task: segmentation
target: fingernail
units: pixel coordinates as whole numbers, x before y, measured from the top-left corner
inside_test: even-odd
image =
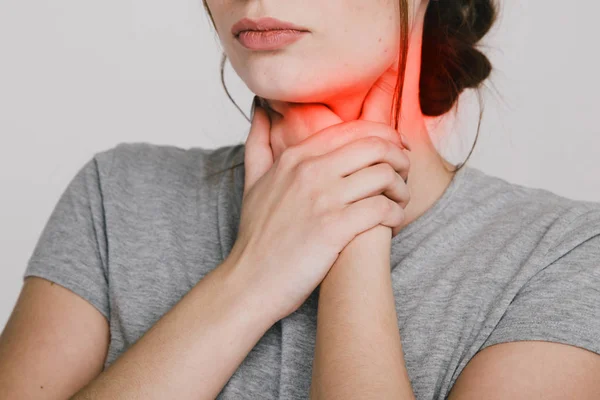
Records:
[[[259,106],[258,96],[255,95],[253,99],[251,110],[251,119],[253,119],[256,106]]]

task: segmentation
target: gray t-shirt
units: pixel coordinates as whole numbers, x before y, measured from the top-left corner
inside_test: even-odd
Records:
[[[545,190],[525,187],[489,175],[469,165],[458,172],[441,198],[426,212],[400,232],[392,241],[391,272],[399,326],[408,373],[417,399],[444,399],[469,360],[479,351],[493,344],[523,340],[542,340],[574,345],[600,354],[600,203],[572,200]],[[183,148],[145,143],[123,143],[98,153],[79,170],[58,201],[29,260],[24,276],[40,276],[70,289],[96,307],[110,322],[111,340],[105,367],[109,366],[210,271],[220,264],[231,251],[238,229],[244,180],[244,143],[211,149]],[[217,399],[308,399],[316,329],[318,287],[297,311],[274,324],[257,343],[223,389]],[[233,164],[241,164],[232,171],[221,172]]]

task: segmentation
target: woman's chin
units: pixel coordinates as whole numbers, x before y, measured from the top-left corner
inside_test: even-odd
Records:
[[[318,88],[311,88],[311,90],[307,90],[306,87],[290,88],[286,88],[286,90],[273,90],[273,88],[265,89],[261,87],[253,87],[249,85],[250,90],[258,96],[264,99],[290,103],[312,103],[327,104],[331,103],[344,102],[344,99],[354,98],[364,94],[365,90],[358,89],[362,86],[357,84],[349,88],[339,88],[330,86]]]
[[[249,86],[253,93],[260,97],[265,99],[291,103],[307,103],[322,102],[326,97],[321,93],[313,91],[309,91],[300,89],[296,90],[286,89],[285,91],[271,90],[273,89],[267,90],[253,89]]]

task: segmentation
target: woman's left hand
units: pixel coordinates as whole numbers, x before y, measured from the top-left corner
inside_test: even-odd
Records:
[[[328,107],[319,103],[292,103],[276,101],[272,102],[275,107],[273,116],[276,120],[273,129],[280,129],[287,134],[292,131],[303,135],[295,140],[303,140],[303,136],[309,136],[314,133],[333,125],[348,123],[343,121],[339,116]],[[398,71],[393,67],[397,64],[392,64],[379,78],[372,86],[365,97],[360,115],[357,119],[370,122],[384,124],[389,127],[393,127],[391,116]],[[359,237],[371,231],[383,232],[377,235],[386,235],[393,238],[402,230],[400,226],[392,228],[380,225],[364,232]],[[408,187],[400,192],[407,193],[408,198],[397,204],[405,208],[410,199]],[[287,147],[284,143],[272,142],[271,146],[278,150]],[[404,151],[411,151],[403,137],[403,135],[399,134]],[[408,177],[408,170],[404,171],[396,171],[399,177],[403,175]],[[285,136],[276,131],[273,137],[280,138]],[[407,185],[401,177],[398,184]],[[277,119],[282,115],[286,115],[284,120]]]

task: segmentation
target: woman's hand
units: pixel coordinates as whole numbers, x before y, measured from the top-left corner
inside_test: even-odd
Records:
[[[390,227],[398,226],[404,218],[403,208],[410,198],[405,184],[409,163],[397,132],[385,124],[358,120],[327,127],[297,145],[287,148],[277,160],[273,160],[269,140],[270,120],[264,109],[256,107],[245,149],[245,183],[238,236],[230,255],[237,272],[244,276],[249,286],[261,293],[268,292],[273,314],[277,321],[295,311],[323,279],[345,246],[359,234],[379,225]]]
[[[267,104],[268,113],[271,118],[271,129],[270,144],[274,154],[279,156],[291,144],[299,143],[315,133],[333,125],[346,124],[333,110],[321,103],[292,103],[274,100],[270,100]],[[361,121],[366,121],[393,126],[392,110],[398,76],[397,59],[371,86],[362,103],[362,108],[358,114],[357,119]],[[395,136],[400,136],[401,146],[410,153],[410,148],[401,134],[393,132]],[[398,234],[403,226],[396,226],[391,228],[392,238]],[[385,234],[386,226],[380,226],[377,230]],[[400,175],[405,176],[409,171],[397,171]],[[387,235],[391,234],[388,230]]]

